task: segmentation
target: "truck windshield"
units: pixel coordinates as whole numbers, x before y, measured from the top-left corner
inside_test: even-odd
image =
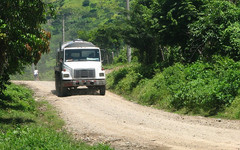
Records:
[[[79,61],[100,61],[99,49],[72,49],[68,50],[69,49],[65,50],[65,60],[66,62]]]

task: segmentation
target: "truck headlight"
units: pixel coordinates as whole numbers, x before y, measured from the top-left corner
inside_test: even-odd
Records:
[[[102,77],[104,76],[104,73],[99,73],[99,76]]]
[[[63,76],[66,78],[70,77],[69,76],[69,74],[64,74]]]

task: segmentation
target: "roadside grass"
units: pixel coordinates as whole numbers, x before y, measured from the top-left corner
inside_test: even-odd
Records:
[[[240,119],[240,97],[236,97],[232,104],[228,107],[227,106],[226,110],[218,114],[219,118],[220,117],[231,119]]]
[[[71,134],[67,132],[63,129],[64,121],[58,116],[56,111],[48,102],[44,101],[35,101],[32,96],[33,92],[26,88],[15,84],[7,85],[7,90],[3,91],[5,96],[1,95],[0,98],[0,149],[14,149],[19,150],[26,149],[24,150],[41,149],[47,149],[70,150],[78,149],[85,150],[109,150],[111,149],[109,145],[100,144],[92,146],[86,144],[78,140],[75,140]]]

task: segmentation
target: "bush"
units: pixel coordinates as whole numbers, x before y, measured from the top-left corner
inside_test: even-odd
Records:
[[[127,61],[127,54],[126,56],[127,51],[125,48],[124,50],[120,50],[119,54],[116,58],[115,56],[113,61],[115,64],[120,63],[126,63]]]
[[[135,87],[136,87],[138,83],[143,77],[141,73],[139,72],[139,68],[141,67],[140,65],[136,65],[132,64],[132,65],[128,67],[128,72],[125,77],[120,80],[116,87],[116,89],[119,93],[130,94]]]
[[[120,80],[122,80],[125,76],[126,78],[127,72],[128,74],[128,69],[126,68],[121,68],[117,70],[115,70],[111,73],[107,75],[107,88],[111,89],[115,89]]]
[[[156,105],[161,108],[165,108],[176,111],[183,110],[186,112],[205,115],[214,115],[228,107],[232,107],[236,105],[234,101],[239,100],[235,97],[239,97],[240,81],[239,79],[240,75],[240,63],[228,58],[217,57],[215,56],[213,60],[207,63],[202,61],[195,62],[184,66],[184,65],[178,63],[165,69],[161,72],[155,74],[156,68],[138,65],[134,67],[122,68],[110,75],[108,79],[108,87],[115,90],[118,93],[128,96],[145,105]]]
[[[218,88],[218,97],[227,105],[231,104],[239,92],[238,91],[240,87],[240,79],[239,81],[240,73],[240,64],[239,62],[235,62],[231,59],[225,58],[216,58],[214,65],[214,69],[218,78],[220,82]]]
[[[6,90],[2,93],[5,95],[1,95],[0,98],[0,107],[5,108],[12,108],[24,111],[31,111],[35,110],[35,102],[32,96],[33,92],[25,88],[18,85],[12,84],[11,85],[7,85],[7,90]]]
[[[216,113],[226,106],[230,105],[233,101],[237,95],[237,92],[240,86],[240,81],[237,79],[240,75],[240,64],[236,63],[232,60],[227,58],[222,58],[216,57],[213,64],[210,64],[202,62],[196,62],[188,66],[186,66],[183,72],[179,72],[179,69],[174,69],[175,74],[169,73],[169,69],[168,67],[164,73],[170,90],[173,95],[173,98],[171,102],[171,105],[178,110],[184,108],[190,111],[201,112],[199,111],[203,110],[211,115]],[[180,75],[179,79],[177,79],[176,71],[180,74],[184,72],[184,75]],[[175,66],[171,67],[170,68],[176,68],[176,64]]]
[[[143,76],[139,73],[135,72],[132,70],[126,75],[125,79],[124,77],[121,81],[120,80],[116,87],[116,91],[117,90],[121,93],[130,94],[134,88],[135,88],[142,77]]]
[[[169,73],[164,75],[167,76],[171,76],[167,78],[174,79],[175,82],[170,82],[169,86],[171,91],[173,95],[173,98],[171,102],[174,108],[178,109],[185,108],[192,111],[198,109],[199,107],[202,109],[206,107],[210,106],[210,102],[213,97],[214,87],[211,83],[215,83],[216,82],[211,82],[214,75],[212,70],[208,63],[197,62],[195,63],[185,67],[186,68],[181,68],[180,72],[179,69],[174,69],[175,74],[173,75],[169,74]],[[182,75],[178,78],[177,79],[176,73],[177,72]],[[173,66],[173,68],[177,68],[175,67]],[[170,88],[173,87],[175,88]]]
[[[129,93],[131,92],[133,88],[135,88],[138,83],[142,78],[143,77],[139,71],[140,65],[134,64],[129,65],[131,66],[125,67],[119,68],[119,69],[112,72],[113,73],[108,74],[107,79],[107,87],[110,89],[115,89],[120,93]]]
[[[138,99],[140,103],[147,105],[151,105],[162,104],[164,100],[165,102],[170,96],[169,90],[168,92],[164,78],[164,76],[160,73],[159,73],[152,79],[147,79],[141,80],[141,81],[138,86],[134,89],[133,95]]]
[[[236,97],[229,107],[226,108],[226,109],[222,115],[223,117],[227,117],[231,119],[240,119],[240,97],[238,97],[240,96]]]
[[[181,108],[183,105],[183,101],[181,100],[173,101],[175,100],[173,96],[177,93],[181,92],[181,87],[185,87],[184,86],[186,83],[186,78],[184,72],[184,66],[181,64],[178,63],[170,67],[164,69],[164,71],[162,72],[165,82],[167,90],[168,90],[172,97],[169,103],[174,103],[174,108]]]

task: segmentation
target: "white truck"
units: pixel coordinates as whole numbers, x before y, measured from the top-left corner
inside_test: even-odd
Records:
[[[105,95],[105,89],[106,83],[105,76],[105,72],[102,67],[101,53],[100,48],[94,45],[90,42],[84,41],[79,39],[77,40],[71,41],[63,43],[57,51],[56,65],[54,69],[55,71],[55,84],[57,96],[61,97],[67,95],[70,90],[75,89],[80,86],[85,86],[89,89],[94,89],[100,90],[100,95]]]

